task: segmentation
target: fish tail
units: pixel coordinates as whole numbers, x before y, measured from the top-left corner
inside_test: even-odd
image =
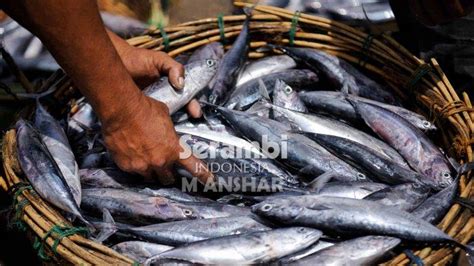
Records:
[[[78,217],[77,218],[88,228],[89,232],[93,233],[97,231],[96,230],[95,226],[86,219],[80,214],[76,216]]]
[[[95,240],[101,243],[107,239],[118,231],[118,228],[112,216],[109,211],[105,208],[102,209],[103,215],[103,222],[101,225],[100,223],[96,225],[96,226],[99,231],[96,237],[95,236]]]
[[[267,88],[265,84],[262,79],[258,79],[259,86],[258,86],[260,94],[261,94],[266,102],[270,101],[270,96]]]

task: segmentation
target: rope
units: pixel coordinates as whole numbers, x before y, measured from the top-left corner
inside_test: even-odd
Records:
[[[412,252],[411,250],[407,249],[403,251],[410,260],[410,262],[418,266],[424,266],[424,264],[423,260]]]
[[[37,250],[38,253],[37,254],[42,260],[46,260],[46,261],[50,259],[50,258],[45,252],[44,246],[42,242],[38,237],[35,237],[35,240],[33,246],[34,249]]]
[[[21,231],[26,231],[27,227],[21,219],[23,215],[25,206],[30,204],[29,199],[28,201],[25,197],[22,201],[18,201],[18,197],[22,194],[22,192],[26,190],[30,190],[31,193],[34,193],[32,186],[25,182],[20,182],[15,184],[10,188],[10,192],[14,193],[13,194],[13,199],[12,206],[13,206],[15,210],[15,214],[13,216],[11,226],[15,226]]]
[[[431,72],[433,72],[433,70],[431,66],[427,64],[422,64],[416,69],[405,86],[407,89],[412,90],[419,81],[427,74]]]
[[[169,47],[169,41],[170,43],[169,37],[163,27],[162,24],[160,24],[158,25],[160,32],[161,36],[163,39],[164,50],[167,51],[168,51]]]
[[[226,42],[224,27],[223,13],[222,15],[222,13],[218,15],[217,20],[219,29],[220,37],[221,42],[224,43]]]
[[[56,238],[53,243],[51,247],[52,251],[56,254],[57,254],[57,248],[59,244],[64,237],[67,237],[72,235],[79,234],[85,235],[89,233],[88,229],[84,227],[66,227],[68,226],[63,227],[58,225],[54,225],[42,238],[40,243],[41,247],[38,247],[38,254],[41,258],[40,253],[43,249],[44,251],[44,245],[45,241],[48,237],[52,236],[53,233],[56,234]],[[39,245],[36,242],[35,245]]]
[[[366,38],[365,38],[361,49],[361,53],[358,60],[358,64],[361,66],[365,66],[366,62],[367,62],[370,55],[370,49],[372,45],[374,37],[372,34],[368,34]]]
[[[293,19],[292,17],[291,27],[289,31],[289,42],[290,46],[292,46],[294,45],[294,41],[297,28],[298,24],[298,22],[300,15],[300,11],[296,11],[294,14]]]

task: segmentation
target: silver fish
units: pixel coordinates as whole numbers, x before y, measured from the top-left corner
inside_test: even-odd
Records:
[[[85,224],[89,227],[93,228],[90,224],[82,215],[71,191],[54,160],[46,147],[41,140],[40,134],[27,122],[23,120],[19,120],[16,125],[18,158],[21,167],[23,171],[35,190],[43,199],[62,210],[75,216],[81,220]]]
[[[189,63],[208,59],[212,59],[218,61],[224,56],[224,49],[223,45],[219,42],[214,42],[207,44],[195,50],[190,57],[187,62]]]
[[[210,59],[193,62],[185,65],[185,85],[184,89],[177,91],[172,87],[167,78],[166,78],[151,85],[144,90],[144,94],[167,105],[170,114],[172,114],[184,106],[202,90],[207,86],[216,73],[217,69],[217,61]]]
[[[124,172],[117,168],[90,168],[88,169],[80,169],[79,174],[81,182],[84,186],[89,187],[111,188],[124,189],[129,184],[136,184],[144,179],[138,176],[134,175]]]
[[[79,103],[77,112],[72,115],[68,120],[68,129],[67,131],[68,135],[74,138],[77,138],[83,134],[84,134],[85,130],[93,128],[99,121],[92,107],[89,103],[85,102],[85,97]]]
[[[293,88],[299,89],[316,84],[319,80],[318,76],[312,71],[305,69],[291,69],[289,70],[283,71],[266,75],[257,79],[253,79],[245,83],[238,87],[233,91],[225,105],[225,107],[237,110],[246,110],[256,102],[262,98],[261,84],[260,79],[264,84],[269,91],[267,92],[271,94],[277,80],[279,79],[285,82]]]
[[[322,233],[315,229],[300,227],[290,227],[261,232],[222,237],[196,242],[164,252],[148,260],[147,262],[160,262],[160,259],[177,259],[193,263],[206,264],[237,265],[248,264],[265,263],[304,249],[318,240]]]
[[[290,264],[291,265],[348,265],[375,265],[388,252],[400,244],[401,240],[393,237],[379,236],[365,236],[363,237],[357,238],[339,243],[327,248],[321,250],[300,260]]]
[[[273,153],[278,153],[275,157],[279,159],[282,163],[304,175],[314,178],[324,173],[330,172],[335,173],[335,180],[345,181],[366,180],[366,176],[333,155],[310,139],[298,134],[294,134],[290,132],[290,127],[276,121],[245,113],[224,108],[217,108],[217,110],[227,121],[232,126],[239,132],[250,140],[261,142],[265,139],[273,144],[277,144],[281,151],[273,150]]]
[[[354,123],[358,123],[362,120],[357,114],[354,108],[346,99],[347,98],[362,101],[376,105],[392,111],[393,112],[399,115],[416,127],[424,131],[431,130],[436,130],[436,126],[429,121],[426,117],[399,106],[391,105],[352,95],[344,95],[343,93],[334,91],[302,91],[298,93],[305,104],[313,111],[319,113],[327,114],[339,119],[342,119],[348,122]]]
[[[270,56],[251,62],[244,67],[240,73],[236,85],[237,87],[251,80],[270,74],[283,71],[290,69],[295,68],[297,64],[292,58],[286,55],[279,55],[277,56]]]
[[[299,97],[297,92],[293,90],[294,89],[283,81],[278,79],[275,84],[275,87],[273,91],[273,104],[277,106],[281,107],[295,111],[305,113],[308,111],[306,107],[302,101]]]
[[[384,189],[388,187],[387,185],[381,183],[371,182],[339,182],[330,182],[325,185],[317,194],[321,195],[339,197],[358,199],[361,199],[373,193]]]
[[[128,241],[126,242],[122,242],[112,246],[112,249],[140,263],[144,263],[147,259],[151,257],[159,254],[168,250],[173,249],[173,247],[159,244],[145,242],[139,241]]]
[[[279,265],[286,265],[300,260],[323,249],[330,247],[334,245],[334,243],[329,242],[321,240],[319,240],[319,241],[307,248],[298,252],[292,254],[284,257],[278,260]]]
[[[354,141],[372,149],[388,159],[396,162],[401,165],[406,165],[403,159],[398,152],[384,142],[350,126],[339,121],[318,115],[314,115],[301,113],[277,106],[273,105],[269,105],[275,113],[277,113],[292,123],[292,126],[302,131],[321,134],[336,136]]]
[[[41,138],[60,170],[65,180],[71,191],[78,206],[80,206],[81,200],[81,184],[78,172],[79,170],[75,157],[70,145],[67,137],[63,129],[57,120],[52,117],[44,108],[38,100],[35,115],[34,125],[41,135]]]
[[[441,189],[450,185],[453,181],[448,161],[437,146],[433,144],[429,138],[421,131],[396,114],[388,110],[378,106],[360,101],[355,101],[348,99],[352,103],[367,125],[378,135],[398,151],[406,160],[410,166],[421,174],[427,177],[425,182],[431,182],[433,187]]]
[[[287,198],[275,198],[264,201],[252,207],[252,211],[258,215],[274,221],[278,221],[284,224],[291,225],[314,227],[324,231],[346,236],[354,236],[371,234],[391,236],[410,241],[448,243],[458,244],[455,240],[436,227],[408,213],[389,206],[367,200],[354,199],[314,195],[306,195]]]
[[[434,224],[438,223],[451,207],[456,196],[458,192],[458,180],[455,180],[452,184],[428,198],[420,205],[415,209],[412,212],[413,215],[422,219],[430,223]]]
[[[132,221],[135,223],[140,223],[170,221],[224,217],[235,215],[246,215],[250,213],[248,209],[222,204],[211,202],[179,202],[168,199],[164,197],[147,195],[132,191],[117,189],[109,189],[92,188],[83,190],[82,208],[95,212],[101,212],[104,208],[110,211],[111,214],[123,220]]]
[[[249,48],[249,43],[250,37],[249,35],[250,11],[245,10],[247,17],[237,38],[230,49],[226,52],[219,65],[216,75],[215,80],[211,86],[211,92],[209,96],[209,102],[213,104],[223,104],[227,100],[230,93],[234,88],[239,73],[246,59]]]
[[[139,227],[128,227],[120,228],[120,224],[118,227],[120,232],[130,234],[141,239],[155,243],[157,243],[175,246],[207,239],[225,236],[243,234],[270,230],[270,228],[262,224],[247,216],[234,216],[230,217],[227,217],[204,219],[189,221],[181,221],[162,223]]]
[[[369,200],[380,203],[385,205],[394,207],[404,211],[410,212],[421,204],[428,196],[431,190],[427,187],[417,183],[407,183],[383,189],[373,193],[365,197],[364,199]]]

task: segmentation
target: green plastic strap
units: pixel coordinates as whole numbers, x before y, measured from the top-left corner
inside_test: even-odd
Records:
[[[169,47],[169,42],[170,44],[169,37],[164,29],[164,27],[160,24],[158,25],[160,32],[162,39],[163,37],[163,42],[162,42],[164,46],[165,51],[168,51]]]
[[[33,247],[36,251],[37,250],[38,257],[39,257],[44,260],[48,260],[51,258],[45,253],[44,246],[44,245],[42,241],[37,237],[35,237],[35,241],[33,245]]]
[[[361,54],[359,58],[358,64],[362,66],[364,66],[366,63],[370,54],[370,49],[372,45],[374,37],[372,34],[368,34],[366,38],[364,40],[361,50]]]
[[[414,88],[419,81],[427,74],[433,71],[432,67],[430,65],[426,64],[422,64],[416,69],[410,79],[407,83],[405,87],[410,90]]]
[[[51,247],[51,248],[56,255],[57,253],[57,248],[59,244],[64,237],[67,237],[72,235],[79,234],[85,235],[89,232],[87,228],[83,227],[63,227],[58,225],[54,225],[44,236],[42,239],[42,244],[44,245],[45,240],[49,237],[54,233],[57,237],[54,241]]]
[[[221,42],[224,43],[226,42],[224,27],[223,13],[222,15],[222,13],[218,15],[217,19],[220,35]]]
[[[294,41],[297,28],[298,22],[300,15],[301,12],[300,11],[296,11],[292,19],[291,27],[289,33],[289,42],[290,46],[292,46],[294,45]]]

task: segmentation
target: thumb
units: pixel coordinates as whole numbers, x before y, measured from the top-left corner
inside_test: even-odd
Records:
[[[184,69],[183,65],[177,62],[164,52],[156,52],[154,59],[156,67],[157,66],[160,73],[161,74],[167,75],[170,83],[174,88],[178,90],[182,90],[185,84],[184,81]]]

